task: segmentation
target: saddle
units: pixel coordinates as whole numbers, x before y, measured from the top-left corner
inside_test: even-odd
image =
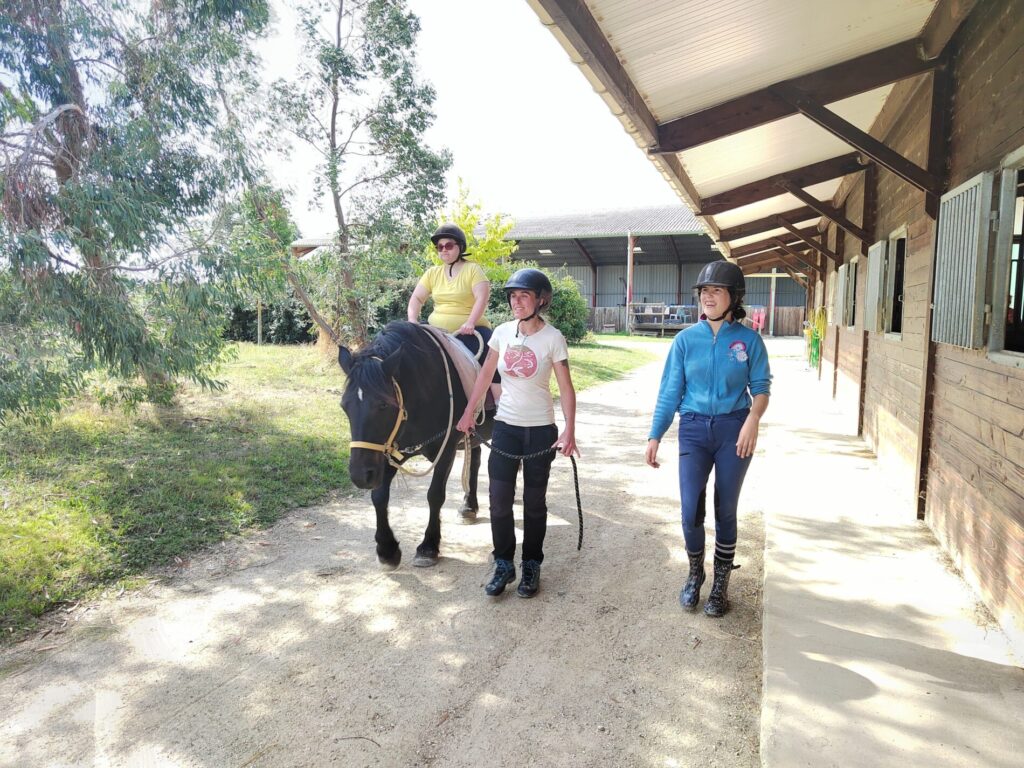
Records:
[[[423,323],[420,328],[432,334],[446,351],[453,362],[460,381],[467,396],[472,392],[481,369],[481,365],[471,351],[453,335],[441,329]],[[493,399],[488,387],[487,395],[484,399],[484,409],[489,410],[494,408]],[[481,409],[478,405],[476,411],[478,418]]]

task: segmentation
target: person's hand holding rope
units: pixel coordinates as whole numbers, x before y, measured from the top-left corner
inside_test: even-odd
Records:
[[[471,408],[467,408],[456,425],[456,429],[460,432],[470,434],[474,431],[476,424],[475,415]]]
[[[564,456],[570,457],[574,455],[578,457],[581,455],[574,437],[573,430],[567,427],[560,435],[552,447]]]

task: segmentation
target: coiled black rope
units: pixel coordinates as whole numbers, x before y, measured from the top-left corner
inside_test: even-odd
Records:
[[[581,551],[583,540],[583,518],[581,497],[578,476],[578,469],[576,460],[574,456],[570,455],[569,458],[572,464],[574,485],[577,505],[578,517],[578,525],[579,529],[577,551]],[[492,446],[491,442],[486,440],[481,440],[481,443],[497,454],[511,460],[526,460],[543,456],[549,453],[558,450],[554,447],[545,449],[526,455],[513,455],[505,452]]]

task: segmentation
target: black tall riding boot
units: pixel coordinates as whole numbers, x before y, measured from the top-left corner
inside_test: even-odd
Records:
[[[699,554],[693,554],[687,551],[690,567],[688,578],[680,593],[679,600],[681,605],[684,609],[692,611],[696,609],[700,595],[700,590],[706,578],[704,563],[705,553],[703,549]]]
[[[713,617],[721,617],[729,610],[729,603],[727,594],[730,576],[734,564],[730,561],[720,560],[717,556],[714,560],[714,569],[713,584],[704,609],[705,615]]]

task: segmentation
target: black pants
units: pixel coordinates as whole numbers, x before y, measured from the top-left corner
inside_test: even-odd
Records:
[[[543,544],[546,532],[547,505],[546,494],[551,465],[555,455],[554,450],[537,457],[523,461],[510,459],[497,451],[516,456],[528,455],[551,447],[558,438],[558,431],[554,424],[537,427],[518,427],[496,420],[493,427],[492,446],[488,461],[491,529],[494,548],[493,554],[496,559],[515,560],[516,538],[513,514],[513,504],[519,467],[523,465],[523,478],[524,538],[522,552],[523,560],[543,561]]]

